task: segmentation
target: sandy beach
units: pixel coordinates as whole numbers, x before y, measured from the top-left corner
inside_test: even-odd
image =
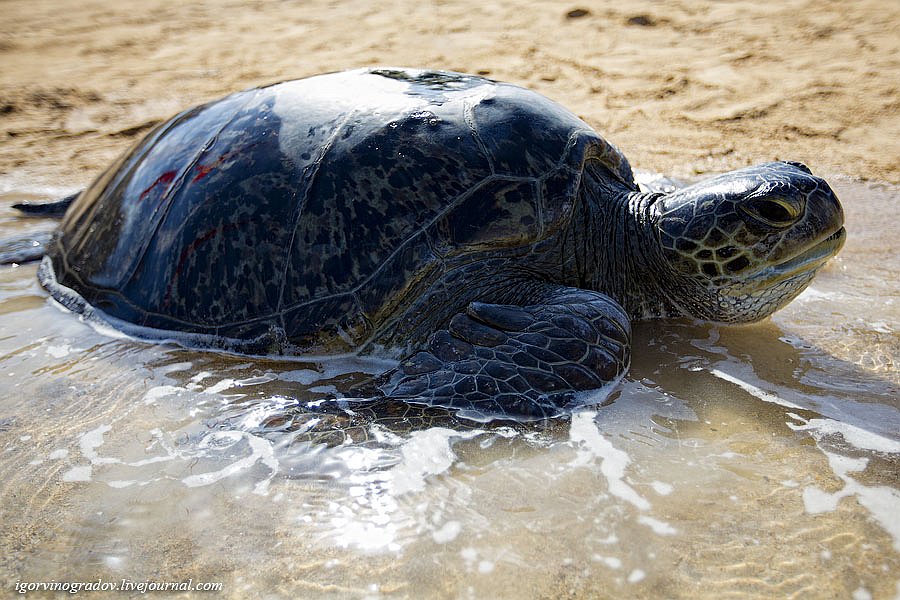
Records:
[[[721,171],[771,159],[801,160],[822,174],[892,182],[900,182],[900,5],[876,0],[848,3],[825,0],[788,0],[782,3],[666,1],[661,2],[581,3],[544,0],[355,2],[174,2],[162,0],[83,1],[76,5],[60,0],[5,1],[0,36],[0,175],[21,184],[74,189],[85,185],[147,129],[181,109],[251,86],[361,66],[422,66],[476,73],[535,89],[573,110],[624,151],[636,168],[683,177]]]

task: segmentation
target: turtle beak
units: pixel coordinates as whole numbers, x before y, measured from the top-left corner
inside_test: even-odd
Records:
[[[846,232],[843,226],[815,245],[789,259],[765,269],[761,274],[759,287],[770,287],[783,281],[804,275],[818,270],[829,260],[839,252],[846,240]]]

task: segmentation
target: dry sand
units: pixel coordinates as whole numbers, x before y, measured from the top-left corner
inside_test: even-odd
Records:
[[[740,1],[642,0],[611,3],[539,0],[402,0],[391,2],[312,0],[279,2],[127,0],[5,0],[0,28],[0,175],[8,188],[22,185],[83,186],[153,124],[188,106],[248,87],[324,72],[371,65],[424,66],[478,73],[530,87],[566,105],[621,148],[635,167],[680,176],[725,170],[772,159],[801,159],[819,172],[900,183],[900,3],[872,0],[848,2],[829,0]]]

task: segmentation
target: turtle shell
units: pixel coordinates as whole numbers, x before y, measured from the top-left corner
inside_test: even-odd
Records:
[[[245,91],[181,113],[151,132],[79,197],[67,213],[54,246],[48,252],[56,282],[79,293],[87,303],[118,320],[144,327],[242,340],[278,335],[304,350],[345,351],[360,346],[415,292],[417,282],[433,280],[451,258],[487,250],[533,245],[567,224],[585,160],[599,161],[612,176],[633,187],[632,172],[624,157],[574,114],[535,92],[478,77],[446,72],[382,69],[333,73]]]

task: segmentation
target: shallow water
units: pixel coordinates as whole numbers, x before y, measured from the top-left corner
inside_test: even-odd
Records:
[[[477,430],[434,427],[404,433],[373,426],[365,442],[313,446],[296,427],[286,427],[293,401],[325,396],[354,373],[381,368],[365,361],[309,363],[217,355],[118,338],[96,330],[52,304],[34,279],[34,265],[0,268],[0,584],[43,581],[222,582],[224,597],[270,596],[377,598],[699,597],[750,596],[888,598],[900,595],[900,294],[896,215],[900,189],[836,179],[833,185],[845,205],[849,238],[843,251],[793,304],[760,325],[732,328],[684,322],[638,325],[631,375],[605,402],[545,427]],[[14,220],[11,201],[54,195],[10,180],[1,183],[0,237],[47,226],[47,222]]]

